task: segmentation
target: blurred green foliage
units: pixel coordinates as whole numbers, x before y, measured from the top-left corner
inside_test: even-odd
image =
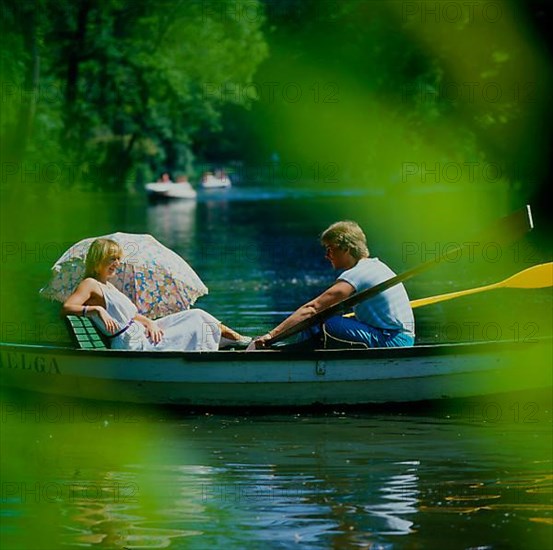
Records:
[[[264,156],[277,149],[282,159],[336,162],[341,180],[369,187],[420,187],[430,184],[456,185],[466,188],[496,184],[528,199],[547,173],[550,132],[547,126],[551,79],[551,65],[547,47],[531,19],[541,6],[509,1],[496,3],[485,11],[483,3],[467,8],[467,4],[451,2],[400,2],[366,1],[328,2],[312,0],[274,2],[267,16],[272,24],[267,34],[271,55],[261,66],[255,78],[261,82],[278,82],[282,90],[292,82],[304,93],[297,102],[280,94],[254,105],[245,125],[255,133],[248,150],[261,142]],[[321,183],[335,184],[331,177]],[[431,172],[438,166],[437,176]]]

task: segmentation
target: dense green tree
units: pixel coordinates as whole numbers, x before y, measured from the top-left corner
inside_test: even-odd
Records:
[[[247,104],[251,98],[224,92],[227,81],[244,86],[250,81],[258,64],[268,53],[260,28],[263,20],[261,8],[255,18],[231,17],[224,6],[235,7],[237,1],[197,2],[126,0],[29,0],[22,2],[11,0],[4,3],[3,24],[6,38],[2,48],[2,87],[14,91],[4,110],[2,136],[11,145],[2,152],[15,164],[24,160],[44,163],[51,160],[74,169],[65,171],[65,177],[114,188],[135,179],[133,168],[139,167],[149,172],[163,169],[182,170],[189,168],[195,134],[206,128],[217,128],[224,103]],[[25,97],[30,90],[36,97]]]

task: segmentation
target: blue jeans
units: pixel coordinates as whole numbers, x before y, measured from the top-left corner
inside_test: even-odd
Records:
[[[408,347],[414,345],[414,337],[403,332],[376,328],[363,323],[352,317],[346,317],[340,315],[329,318],[324,324],[324,332],[331,337],[337,340],[342,340],[346,342],[360,342],[371,348],[390,347]],[[304,341],[321,337],[321,327],[317,326],[301,332],[298,337],[297,341]]]

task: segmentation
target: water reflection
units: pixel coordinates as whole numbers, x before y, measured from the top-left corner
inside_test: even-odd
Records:
[[[417,468],[421,463],[418,461],[408,461],[398,463],[398,465],[407,467],[405,473],[398,474],[391,476],[382,486],[380,490],[382,498],[387,502],[381,504],[377,504],[367,509],[366,512],[384,520],[385,524],[381,530],[382,534],[400,534],[404,535],[412,532],[413,522],[401,517],[407,514],[413,515],[417,510],[418,497],[420,493],[418,489],[418,483]]]
[[[171,249],[180,249],[189,247],[194,241],[196,233],[195,229],[196,213],[197,205],[195,200],[169,200],[149,204],[147,210],[147,232],[153,235]]]

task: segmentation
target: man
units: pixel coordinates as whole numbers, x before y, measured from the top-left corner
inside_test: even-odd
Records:
[[[326,257],[335,269],[342,271],[334,284],[320,295],[300,307],[285,320],[266,334],[253,340],[256,349],[265,347],[268,341],[290,328],[348,297],[354,293],[370,288],[394,276],[394,272],[377,258],[370,258],[365,235],[357,223],[350,221],[340,221],[333,224],[322,233],[320,239],[326,251]],[[354,317],[340,315],[329,318],[322,326],[300,333],[299,340],[307,340],[322,329],[326,335],[343,343],[356,342],[364,344],[368,347],[389,347],[410,346],[414,345],[414,317],[404,285],[398,284],[354,306]]]

